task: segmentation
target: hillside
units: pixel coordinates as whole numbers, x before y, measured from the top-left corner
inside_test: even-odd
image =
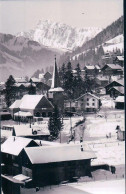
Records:
[[[64,62],[68,62],[66,61],[71,60],[73,65],[79,63],[84,66],[86,64],[94,64],[98,63],[101,64],[101,57],[107,52],[111,52],[115,53],[115,52],[119,53],[123,53],[124,42],[123,29],[124,28],[123,25],[124,20],[123,16],[121,17],[106,28],[99,33],[93,38],[82,45],[82,47],[79,47],[76,49],[71,53],[67,53],[60,57],[60,65],[64,64],[62,63]]]
[[[56,53],[58,59],[61,54],[62,53],[57,50],[51,49],[45,47],[41,45],[37,42],[24,37],[18,37],[8,34],[2,34],[1,32],[0,37],[0,81],[3,81],[7,79],[10,74],[14,75],[15,76],[26,76],[26,75],[30,76],[38,69],[46,68],[47,67],[53,65],[54,61],[54,56]]]

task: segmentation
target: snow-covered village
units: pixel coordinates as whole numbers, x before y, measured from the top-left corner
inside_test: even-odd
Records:
[[[100,4],[98,0],[94,0],[99,6],[98,11],[104,4],[104,11],[108,9],[108,16],[101,14],[100,22],[102,17],[106,17],[106,24],[102,25],[97,21],[100,11],[92,18],[87,19],[90,25],[86,27],[86,18],[84,26],[80,21],[80,27],[76,24],[86,12],[86,9],[93,14],[88,2],[74,1],[71,11],[71,20],[65,19],[69,6],[72,6],[71,1],[60,2],[62,8],[67,9],[63,15],[62,21],[57,22],[54,16],[58,18],[59,8],[56,0],[48,2],[44,0],[35,2],[30,0],[25,2],[25,10],[31,17],[29,21],[26,17],[26,25],[28,20],[29,27],[25,29],[18,25],[19,17],[24,7],[23,1],[15,2],[0,2],[1,7],[5,8],[8,4],[12,13],[12,17],[15,21],[17,25],[13,30],[8,24],[7,33],[1,27],[0,38],[0,126],[1,134],[0,138],[1,144],[1,194],[65,194],[125,194],[125,116],[124,91],[124,20],[121,2],[114,0]],[[35,17],[32,6],[36,12],[36,18],[38,22],[37,26],[31,31],[30,22],[34,21]],[[86,6],[77,20],[73,21],[75,10],[79,11]],[[116,5],[112,10],[118,14],[112,17],[111,9],[111,5]],[[20,7],[19,13],[15,10],[13,4]],[[9,24],[9,20],[3,15],[4,20]],[[53,4],[55,7],[55,12],[51,12]],[[91,22],[92,20],[96,23],[95,27]],[[46,20],[40,20],[41,15]],[[48,6],[48,13],[44,12]],[[50,13],[50,19],[46,16]],[[92,0],[90,5],[94,5]],[[16,19],[14,13],[18,15]],[[74,22],[76,27],[73,27]],[[15,24],[12,23],[13,28]]]

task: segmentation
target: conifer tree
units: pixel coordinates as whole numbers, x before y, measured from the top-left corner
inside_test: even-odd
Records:
[[[9,78],[8,78],[6,83],[5,84],[5,99],[7,107],[9,107],[11,105],[15,98],[15,91],[13,86],[14,86],[15,81],[12,75],[10,75]]]
[[[55,106],[54,109],[52,116],[50,116],[49,121],[48,128],[50,132],[50,135],[52,139],[53,140],[58,138],[59,134],[62,129],[63,123],[62,125],[62,120],[61,115],[57,106]]]

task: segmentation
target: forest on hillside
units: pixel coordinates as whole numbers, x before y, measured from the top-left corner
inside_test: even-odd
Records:
[[[75,49],[72,53],[66,53],[60,57],[59,64],[61,65],[64,63],[68,63],[66,62],[71,61],[73,65],[75,65],[79,62],[82,67],[82,65],[91,64],[102,64],[102,56],[105,54],[103,49],[102,44],[111,39],[119,35],[124,33],[124,18],[122,15],[120,18],[107,27],[102,31],[98,34],[92,39],[83,44],[82,47],[79,47]],[[119,55],[121,55],[122,54],[120,50],[118,49],[112,51],[112,54]],[[77,57],[72,57],[78,54],[79,54],[79,55],[78,59]]]

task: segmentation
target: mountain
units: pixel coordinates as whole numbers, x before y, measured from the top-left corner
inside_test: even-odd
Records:
[[[80,65],[84,67],[84,65],[89,64],[98,64],[102,65],[102,57],[106,52],[110,52],[113,54],[122,54],[124,49],[124,37],[123,33],[124,29],[124,17],[122,16],[117,20],[112,23],[112,24],[108,26],[100,32],[93,38],[86,42],[80,47],[76,48],[75,50],[70,53],[66,53],[60,57],[60,62],[59,60],[60,65],[61,65],[69,60],[75,65],[78,63],[80,63]]]
[[[0,81],[5,81],[9,76],[11,74],[14,76],[26,76],[26,75],[30,76],[38,69],[43,69],[47,67],[52,66],[54,63],[54,55],[56,54],[57,56],[57,61],[62,53],[55,49],[49,49],[41,45],[37,42],[24,37],[23,36],[19,37],[14,36],[9,34],[4,34],[0,33]]]
[[[53,22],[49,20],[42,21],[40,20],[35,29],[32,30],[28,32],[21,32],[16,35],[19,36],[23,36],[32,40],[36,41],[45,46],[60,49],[67,51],[66,50],[70,51],[78,47],[78,46],[82,46],[84,43],[92,38],[102,30],[102,28],[88,27],[90,28],[74,28],[68,25],[61,23],[57,22]]]

